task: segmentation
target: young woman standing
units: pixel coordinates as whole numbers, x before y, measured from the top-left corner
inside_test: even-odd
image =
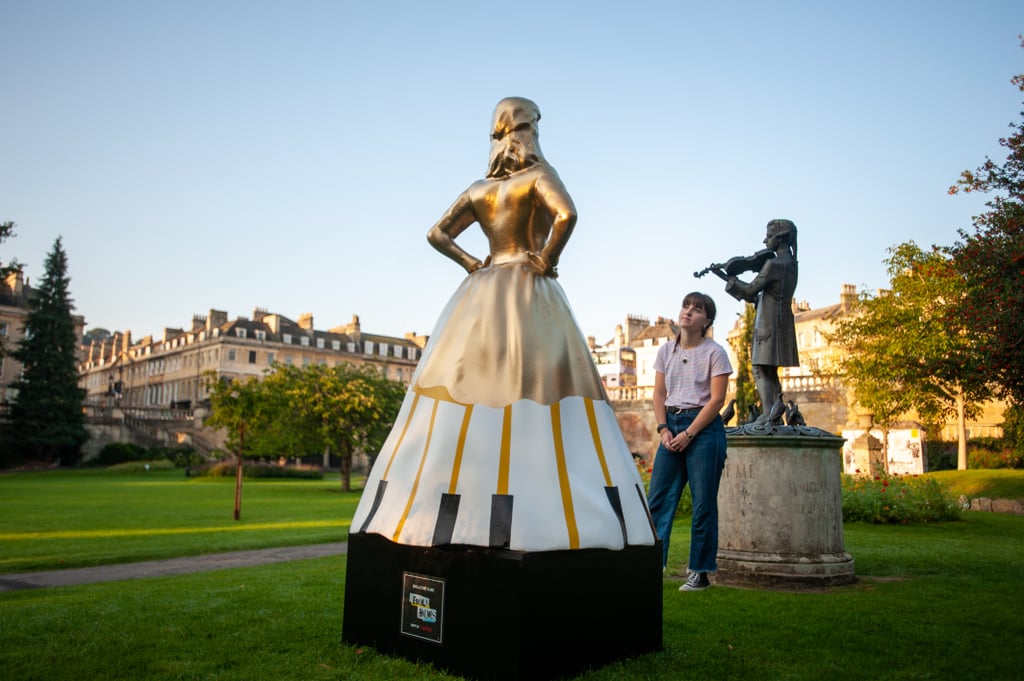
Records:
[[[679,332],[674,341],[663,345],[659,350],[654,365],[656,374],[653,402],[660,444],[656,454],[648,494],[648,501],[658,538],[662,541],[663,570],[667,563],[670,536],[676,511],[685,486],[690,485],[693,507],[688,568],[690,573],[680,591],[703,590],[711,584],[707,574],[717,570],[718,526],[717,494],[726,456],[725,428],[719,413],[723,406],[732,368],[724,348],[706,335],[715,320],[716,308],[714,301],[705,293],[691,292],[684,297],[678,319]]]

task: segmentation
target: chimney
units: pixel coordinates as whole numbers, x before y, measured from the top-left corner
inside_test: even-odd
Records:
[[[858,297],[855,285],[843,283],[841,291],[840,300],[841,307],[843,311],[847,311],[853,308],[856,303]]]
[[[206,330],[209,332],[227,323],[227,312],[218,310],[210,309],[206,322]]]
[[[297,322],[299,327],[309,332],[313,332],[314,328],[314,319],[312,313],[307,312],[299,315]]]

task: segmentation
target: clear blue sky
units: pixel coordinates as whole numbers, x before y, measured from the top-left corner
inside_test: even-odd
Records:
[[[418,2],[4,0],[0,7],[0,220],[15,220],[18,235],[0,245],[0,262],[18,258],[35,281],[56,238],[61,236],[69,258],[72,295],[88,326],[158,335],[214,308],[245,317],[257,306],[292,317],[311,311],[319,329],[341,324],[358,314],[366,331],[388,334],[427,333],[465,273],[426,244],[425,233],[463,189],[485,172],[492,107],[502,96],[529,96],[541,107],[540,145],[578,205],[579,223],[560,264],[561,281],[584,333],[605,342],[627,314],[676,316],[681,296],[694,288],[711,292],[721,307],[716,329],[723,338],[741,308],[712,274],[695,281],[694,270],[760,249],[768,219],[790,218],[798,225],[801,272],[796,297],[816,307],[836,303],[843,282],[872,290],[886,285],[885,249],[900,242],[949,244],[987,198],[946,194],[963,170],[1006,157],[997,142],[1020,117],[1021,96],[1009,79],[1024,70],[1024,3],[1019,0],[811,2]],[[484,241],[476,230],[460,239],[468,250],[483,254]]]

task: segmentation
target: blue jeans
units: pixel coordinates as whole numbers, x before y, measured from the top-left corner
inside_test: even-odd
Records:
[[[700,572],[712,572],[717,570],[718,530],[718,514],[717,495],[726,457],[726,439],[724,425],[721,418],[717,418],[703,429],[682,452],[669,451],[663,445],[658,448],[649,485],[648,502],[657,535],[662,542],[663,556],[663,567],[667,565],[669,542],[675,514],[685,486],[689,483],[693,504],[688,570]],[[667,415],[668,428],[674,434],[684,431],[692,422],[697,413]]]

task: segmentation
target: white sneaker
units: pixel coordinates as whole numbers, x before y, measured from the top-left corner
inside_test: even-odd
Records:
[[[679,589],[681,591],[697,591],[707,589],[710,585],[710,581],[706,573],[698,572],[691,572],[687,580]]]

